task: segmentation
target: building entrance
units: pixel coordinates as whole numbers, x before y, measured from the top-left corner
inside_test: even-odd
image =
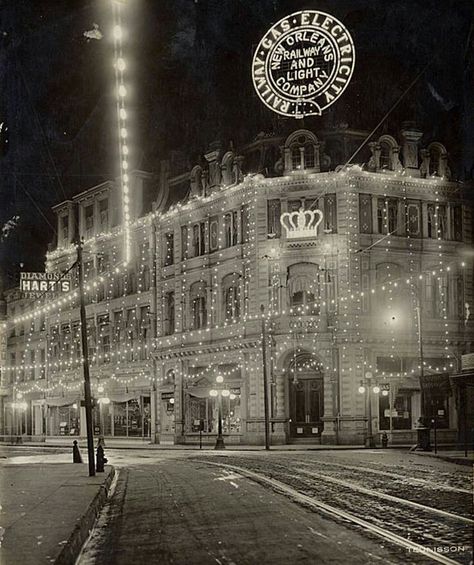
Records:
[[[294,372],[290,366],[289,396],[290,402],[290,436],[293,438],[319,438],[323,430],[323,423],[322,419],[324,414],[323,398],[323,378],[320,372],[316,370],[312,366],[314,362],[310,359],[301,360],[297,359],[293,366],[295,370]]]

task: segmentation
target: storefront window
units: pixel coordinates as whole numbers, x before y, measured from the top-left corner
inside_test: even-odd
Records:
[[[115,402],[110,405],[103,405],[103,423],[105,435],[112,434],[116,437],[150,437],[151,430],[150,421],[151,416],[150,403],[150,396],[144,396],[123,402]],[[113,432],[110,425],[110,432],[107,421],[111,421],[111,414],[113,414]]]
[[[79,410],[76,404],[69,404],[71,405],[59,406],[50,406],[50,435],[57,435],[61,436],[80,435]]]
[[[187,406],[186,428],[188,432],[199,432],[201,425],[203,433],[217,433],[218,425],[218,409],[220,398],[207,397],[203,398],[194,396],[189,394]],[[241,433],[241,423],[240,394],[236,394],[231,392],[230,396],[222,398],[222,429],[224,434],[236,434]]]

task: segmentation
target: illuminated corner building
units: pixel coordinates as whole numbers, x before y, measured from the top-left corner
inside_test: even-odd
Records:
[[[264,306],[271,443],[307,442],[362,444],[367,432],[368,397],[371,403],[375,437],[387,430],[393,443],[414,444],[418,419],[436,417],[440,442],[455,442],[458,426],[458,409],[450,375],[459,372],[458,359],[472,347],[472,258],[463,253],[472,248],[472,201],[465,185],[451,180],[446,150],[439,142],[421,142],[422,134],[411,124],[403,124],[400,135],[375,137],[358,156],[359,165],[342,167],[367,133],[346,129],[315,132],[300,129],[285,137],[262,134],[238,151],[213,142],[198,166],[188,167],[178,159],[161,163],[158,177],[139,172],[130,173],[131,262],[125,269],[120,190],[114,181],[94,187],[55,207],[58,221],[58,246],[47,253],[46,270],[51,273],[64,272],[75,262],[75,225],[84,238],[88,331],[93,395],[99,402],[94,409],[94,430],[107,436],[147,438],[162,443],[198,443],[200,432],[208,443],[216,441],[218,397],[210,394],[219,388],[229,392],[222,396],[223,432],[227,444],[264,444],[264,411],[261,306]],[[1,369],[5,434],[16,433],[20,410],[25,433],[37,436],[85,434],[78,303],[73,271],[73,292],[26,303],[19,314],[14,299],[7,298],[6,354]],[[370,396],[358,393],[361,384],[370,384]],[[34,311],[35,325],[26,317]]]
[[[385,430],[393,443],[415,444],[415,426],[422,415],[427,421],[436,415],[439,441],[455,441],[459,417],[448,375],[456,370],[457,359],[472,344],[473,326],[465,307],[472,302],[472,259],[462,255],[472,238],[471,205],[462,184],[450,180],[446,149],[439,143],[421,144],[422,133],[407,122],[397,140],[387,134],[373,140],[359,156],[363,166],[341,167],[367,134],[347,129],[316,133],[300,129],[285,138],[262,134],[237,153],[214,143],[204,155],[203,166],[196,166],[189,172],[190,191],[187,199],[156,218],[157,304],[157,341],[152,354],[157,366],[157,404],[160,442],[196,443],[200,432],[215,438],[218,398],[210,395],[218,376],[224,377],[223,387],[230,392],[222,401],[225,443],[264,444],[264,408],[262,346],[260,307],[266,312],[271,443],[301,442],[362,444],[367,431],[367,397],[357,391],[369,375],[373,428],[376,440]],[[420,388],[420,363],[424,374],[424,395]],[[421,312],[421,357],[417,312]]]
[[[96,404],[93,410],[94,433],[123,437],[149,437],[151,433],[151,392],[154,369],[150,354],[155,324],[155,303],[152,288],[154,277],[154,230],[151,222],[152,206],[158,207],[163,198],[156,190],[157,183],[150,173],[135,171],[130,173],[130,185],[134,195],[130,223],[133,260],[124,268],[124,249],[121,222],[121,196],[117,183],[110,181],[91,188],[56,206],[58,238],[46,256],[46,273],[64,273],[73,266],[77,257],[75,242],[78,236],[84,240],[83,258],[85,279],[87,330],[92,390]],[[22,298],[18,289],[7,292],[7,347],[5,363],[2,359],[2,386],[5,415],[3,433],[7,435],[49,436],[86,435],[79,307],[77,284],[77,270],[74,266],[70,272],[72,289],[70,293],[49,295],[37,300]],[[33,314],[31,318],[21,318]]]

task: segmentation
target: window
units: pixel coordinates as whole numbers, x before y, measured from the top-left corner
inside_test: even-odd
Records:
[[[192,285],[190,291],[191,313],[191,319],[192,329],[199,329],[207,327],[207,303],[206,305],[207,290],[205,284],[201,282],[197,282]]]
[[[236,320],[240,318],[240,276],[235,273],[226,276],[223,280],[223,303],[224,317],[225,321]]]
[[[241,242],[246,244],[249,240],[250,219],[249,215],[250,213],[248,204],[246,204],[241,207]]]
[[[461,205],[454,205],[451,209],[451,234],[452,238],[456,241],[462,241],[463,230],[462,221],[462,209]]]
[[[437,148],[431,148],[430,152],[429,173],[431,175],[439,176],[440,166],[441,155],[439,149]]]
[[[35,369],[34,365],[35,365],[36,352],[35,350],[31,350],[30,353],[30,367],[31,365],[30,372],[30,378],[32,381],[35,377]]]
[[[428,219],[428,237],[434,239],[447,239],[447,210],[446,205],[440,205],[433,203],[429,203],[427,207]]]
[[[93,215],[93,205],[89,205],[84,208],[84,209],[86,237],[89,238],[93,236],[93,227],[94,220]]]
[[[299,263],[289,267],[288,272],[288,289],[290,301],[290,311],[292,315],[308,315],[306,316],[318,315],[320,311],[320,294],[319,265],[312,263]]]
[[[420,237],[421,233],[421,219],[420,202],[409,201],[407,205],[406,211],[407,217],[406,221],[407,229],[407,234],[411,237]]]
[[[427,207],[427,220],[428,238],[437,238],[436,222],[435,213],[435,205],[433,204],[428,204]]]
[[[114,312],[114,340],[117,346],[117,350],[121,345],[123,338],[124,327],[123,322],[123,311],[122,310]]]
[[[193,257],[204,255],[205,253],[206,222],[201,222],[193,225],[193,236],[192,243],[193,253]]]
[[[69,217],[70,216],[66,215],[61,217],[61,229],[62,239],[64,243],[68,243],[69,233]]]
[[[142,291],[146,292],[150,289],[151,285],[150,269],[148,265],[145,265],[142,271],[141,280]]]
[[[447,209],[446,205],[438,205],[437,208],[437,213],[436,215],[437,219],[438,239],[447,239]]]
[[[181,260],[184,260],[188,258],[188,227],[186,226],[182,226],[181,229]]]
[[[150,307],[149,305],[140,307],[140,320],[139,324],[140,328],[140,335],[141,339],[145,341],[148,339],[151,328],[151,324]]]
[[[398,200],[394,199],[390,199],[378,198],[377,203],[377,223],[378,233],[387,234],[396,232],[398,225]]]
[[[127,279],[127,295],[134,294],[137,292],[137,276],[135,270],[134,271],[132,267],[132,270],[129,271]]]
[[[337,219],[336,198],[336,194],[328,194],[324,196],[324,214],[323,218],[324,222],[324,230],[329,233],[337,233]]]
[[[45,367],[46,361],[45,349],[40,349],[40,369],[39,378],[41,379],[45,378],[46,371]]]
[[[109,225],[109,217],[108,208],[109,202],[108,198],[104,198],[104,199],[99,200],[99,215],[100,225],[102,230],[107,230]]]
[[[164,324],[164,331],[165,335],[172,335],[175,331],[175,301],[174,292],[168,292],[165,296],[165,301]]]
[[[99,362],[104,363],[109,362],[110,348],[110,332],[109,315],[102,315],[97,317],[98,338],[99,352]]]
[[[291,159],[292,169],[294,170],[298,170],[302,168],[301,163],[301,156],[300,147],[298,146],[293,146],[291,149]]]
[[[281,225],[280,221],[281,213],[281,203],[279,199],[274,199],[267,202],[267,237],[271,239],[281,237]]]
[[[304,168],[307,169],[314,168],[315,166],[315,150],[313,145],[308,143],[304,147]]]
[[[218,248],[218,233],[219,229],[218,224],[218,216],[214,216],[210,218],[209,239],[209,248],[210,252],[216,251]]]
[[[165,234],[165,238],[164,261],[164,266],[168,266],[174,264],[174,236],[173,232],[169,232]]]
[[[391,148],[389,144],[385,142],[381,142],[380,145],[380,168],[383,169],[391,169]]]

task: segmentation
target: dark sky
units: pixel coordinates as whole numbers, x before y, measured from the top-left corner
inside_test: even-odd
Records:
[[[345,123],[351,127],[372,129],[414,78],[429,63],[427,70],[380,131],[395,132],[403,119],[416,120],[424,133],[426,142],[436,139],[446,144],[451,157],[451,166],[457,178],[471,178],[474,160],[473,121],[472,25],[473,2],[458,0],[127,0],[124,15],[129,33],[125,46],[128,69],[131,165],[155,172],[160,162],[179,150],[196,162],[207,145],[217,139],[237,145],[252,140],[259,131],[289,131],[299,125],[292,119],[281,119],[264,107],[253,91],[250,74],[252,51],[270,25],[300,8],[330,12],[347,26],[352,34],[356,49],[356,67],[351,83],[339,100],[320,118],[307,119],[304,124],[313,129]],[[0,6],[0,122],[6,135],[0,131],[0,226],[14,215],[20,216],[18,225],[0,245],[0,265],[4,288],[14,285],[20,262],[28,270],[42,270],[47,243],[54,240],[52,206],[78,192],[118,174],[111,36],[111,8],[108,0],[3,0]],[[100,40],[84,38],[84,31],[93,29],[95,23],[104,36]]]

